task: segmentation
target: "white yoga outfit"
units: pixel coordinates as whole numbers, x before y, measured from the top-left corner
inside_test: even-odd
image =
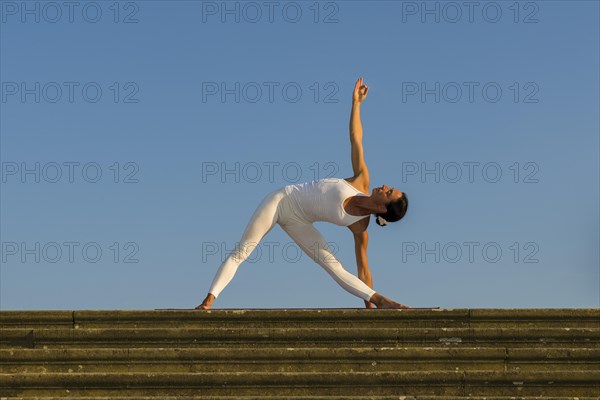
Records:
[[[369,196],[354,188],[349,182],[340,178],[326,178],[319,180],[298,184],[291,184],[270,193],[264,198],[254,213],[238,245],[227,257],[218,270],[209,291],[216,298],[232,279],[241,263],[247,259],[261,240],[277,223],[298,245],[302,250],[329,273],[338,284],[348,292],[365,300],[369,300],[375,291],[354,275],[346,271],[331,251],[322,235],[312,224],[316,221],[325,221],[341,226],[347,226],[361,219],[370,217],[369,215],[353,216],[345,212],[343,204],[346,199],[353,196]]]

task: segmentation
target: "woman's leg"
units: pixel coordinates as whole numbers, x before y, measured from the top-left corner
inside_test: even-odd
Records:
[[[245,230],[239,243],[236,247],[227,257],[220,266],[214,278],[209,291],[209,295],[212,294],[216,298],[232,279],[241,263],[247,259],[263,237],[273,228],[279,217],[278,206],[284,195],[284,191],[278,190],[267,195],[258,206],[250,220]]]
[[[367,301],[377,292],[372,289],[357,277],[345,270],[340,262],[330,250],[324,238],[318,230],[311,224],[289,224],[282,225],[282,229],[295,241],[302,250],[327,271],[340,286],[350,293]]]

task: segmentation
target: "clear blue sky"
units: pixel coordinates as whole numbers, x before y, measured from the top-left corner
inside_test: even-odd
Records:
[[[257,205],[266,194],[285,185],[329,176],[352,177],[348,124],[352,87],[360,75],[371,89],[362,109],[365,155],[374,187],[384,183],[404,191],[411,202],[403,221],[381,228],[371,221],[369,255],[375,291],[413,307],[483,308],[600,307],[599,214],[599,5],[597,1],[479,2],[470,9],[461,2],[315,1],[276,2],[270,7],[261,2],[141,1],[116,3],[112,1],[79,2],[70,9],[61,2],[0,1],[1,160],[2,164],[0,302],[1,309],[123,309],[192,308],[201,303],[223,258],[239,239]],[[214,308],[363,308],[363,301],[345,291],[293,244],[277,225],[216,300]],[[356,274],[352,236],[345,227],[316,223],[346,269]]]

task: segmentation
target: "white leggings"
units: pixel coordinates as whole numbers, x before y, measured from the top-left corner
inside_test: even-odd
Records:
[[[267,195],[258,206],[244,232],[240,243],[227,257],[220,266],[210,288],[209,292],[217,298],[221,292],[232,279],[241,263],[247,259],[263,237],[273,228],[276,223],[294,240],[303,251],[328,272],[339,285],[348,292],[365,300],[370,300],[375,291],[358,278],[344,269],[342,265],[330,250],[325,240],[319,231],[310,223],[302,219],[295,210],[291,200],[283,188]]]

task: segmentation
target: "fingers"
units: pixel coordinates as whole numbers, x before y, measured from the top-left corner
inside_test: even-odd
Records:
[[[356,82],[354,89],[355,94],[357,93],[362,96],[366,97],[367,94],[369,89],[367,85],[363,84],[363,78],[359,77]]]
[[[368,92],[368,87],[366,85],[362,85],[360,89],[360,93],[361,95],[366,97],[366,96]]]
[[[366,95],[366,94],[368,91],[368,86],[365,84],[363,84],[363,78],[361,77],[359,77],[356,84],[357,85],[360,87],[361,94],[362,93]]]
[[[355,85],[355,90],[359,88],[360,86],[360,79],[358,80],[357,81]]]

